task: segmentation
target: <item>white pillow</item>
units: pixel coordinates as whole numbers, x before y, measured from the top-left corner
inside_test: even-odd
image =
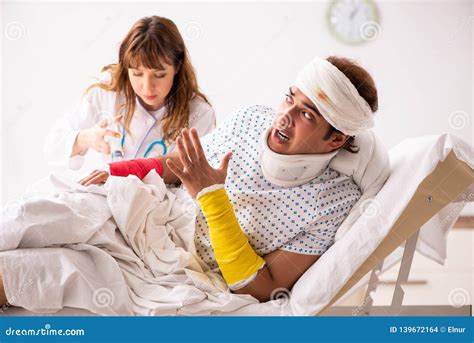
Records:
[[[355,137],[354,143],[359,149],[358,153],[351,153],[345,150],[340,151],[330,162],[329,167],[341,173],[351,177],[361,190],[362,196],[353,207],[337,231],[335,238],[336,241],[342,237],[352,226],[362,213],[370,204],[371,199],[376,195],[390,175],[390,161],[388,151],[381,141],[373,131],[369,130]]]

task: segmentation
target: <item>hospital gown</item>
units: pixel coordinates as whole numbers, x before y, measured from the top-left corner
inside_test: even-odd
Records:
[[[361,195],[359,188],[351,178],[328,167],[322,174],[308,183],[295,187],[281,187],[273,184],[264,177],[259,162],[260,147],[258,143],[263,132],[271,125],[276,114],[272,108],[261,106],[243,107],[232,114],[225,123],[202,139],[202,145],[211,166],[217,168],[226,152],[232,151],[233,155],[230,161],[225,187],[233,206],[240,225],[257,254],[263,256],[277,249],[308,255],[322,255],[334,242],[334,238],[337,230]],[[204,215],[200,210],[196,220],[195,242],[198,255],[216,272],[218,267],[211,245],[209,231]]]

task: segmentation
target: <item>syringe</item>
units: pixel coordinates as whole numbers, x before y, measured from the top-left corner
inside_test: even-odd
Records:
[[[109,144],[110,148],[112,162],[122,161],[124,156],[124,154],[122,146],[122,135],[119,136],[121,137],[106,136],[106,137],[105,141]],[[115,129],[116,132],[120,132],[120,128],[117,122],[112,121],[114,122],[111,123],[109,118],[109,126],[110,126]]]

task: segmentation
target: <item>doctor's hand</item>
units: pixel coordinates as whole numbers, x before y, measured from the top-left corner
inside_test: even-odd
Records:
[[[80,184],[84,186],[89,186],[89,185],[105,183],[109,177],[109,173],[107,171],[101,170],[94,170],[93,172],[86,177],[80,180],[79,183]]]
[[[95,125],[93,127],[80,131],[76,138],[71,156],[79,154],[83,155],[91,148],[101,153],[110,154],[110,148],[109,144],[105,141],[106,136],[118,138],[122,137],[120,133],[109,129],[107,127],[109,123],[107,118],[104,118]],[[114,123],[115,122],[120,120],[122,116],[118,115],[113,118]]]
[[[167,167],[182,181],[192,198],[196,198],[196,195],[203,189],[215,184],[224,184],[226,179],[228,166],[232,153],[228,152],[223,158],[218,169],[214,169],[209,165],[199,139],[196,128],[192,128],[189,133],[187,129],[182,129],[182,135],[177,140],[177,145],[180,161],[183,167],[179,166],[170,159],[166,160]]]

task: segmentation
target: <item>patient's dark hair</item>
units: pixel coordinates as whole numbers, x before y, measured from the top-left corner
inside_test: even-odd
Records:
[[[330,56],[325,59],[332,64],[342,72],[351,82],[357,90],[360,96],[366,100],[371,109],[375,113],[378,109],[378,98],[377,91],[374,80],[369,73],[354,61],[347,58],[334,56]],[[357,146],[353,145],[354,138],[352,135],[341,148],[353,153],[357,153],[359,150]],[[342,133],[331,125],[324,137],[324,140],[329,140],[333,133]]]

